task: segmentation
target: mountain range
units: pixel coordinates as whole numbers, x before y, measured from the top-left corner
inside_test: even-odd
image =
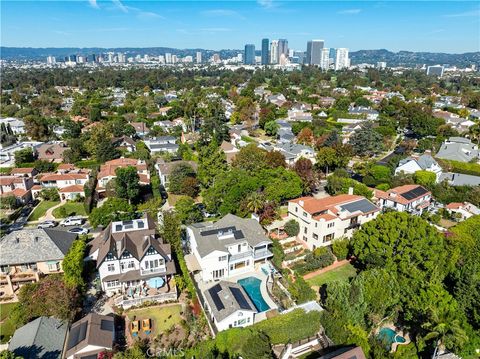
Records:
[[[122,52],[127,54],[127,56],[145,55],[146,54],[156,56],[168,53],[174,54],[181,57],[190,55],[195,57],[196,52],[200,51],[205,58],[217,53],[223,58],[232,57],[239,53],[243,53],[243,50],[233,49],[225,49],[217,51],[204,49],[179,49],[163,47],[137,48],[33,48],[11,47],[0,47],[0,58],[3,60],[46,60],[46,57],[50,55],[62,59],[66,56],[74,54],[80,54],[87,55],[111,52]],[[474,52],[459,54],[402,51],[396,52],[389,51],[385,49],[377,50],[362,50],[350,52],[351,64],[367,63],[374,64],[380,61],[386,61],[388,66],[410,66],[442,64],[454,65],[460,67],[465,67],[473,64],[480,65],[480,52]]]

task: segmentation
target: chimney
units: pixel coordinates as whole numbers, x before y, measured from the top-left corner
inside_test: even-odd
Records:
[[[39,237],[37,236],[35,236],[34,241],[37,242],[39,241]]]
[[[426,155],[431,155],[431,150],[425,150],[424,153]]]
[[[353,187],[349,187],[348,189],[348,193],[349,195],[353,195],[354,191],[354,188]]]
[[[301,200],[300,199],[299,204],[302,208],[304,206],[304,202],[305,201]]]
[[[18,245],[19,241],[19,237],[16,237],[16,242]]]

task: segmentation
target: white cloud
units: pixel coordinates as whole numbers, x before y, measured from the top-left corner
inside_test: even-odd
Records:
[[[355,15],[360,13],[361,11],[362,13],[362,9],[361,9],[355,8],[357,9],[348,9],[340,11],[338,11],[338,14],[351,15]]]
[[[100,9],[100,8],[97,3],[97,0],[88,0],[91,7],[96,9]]]
[[[272,8],[276,5],[273,2],[273,0],[257,0],[257,3],[262,7],[268,9]]]
[[[128,7],[124,6],[120,0],[112,0],[113,4],[121,11],[125,13],[128,13]]]

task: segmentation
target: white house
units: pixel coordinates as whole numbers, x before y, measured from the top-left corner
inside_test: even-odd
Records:
[[[97,176],[98,180],[97,187],[97,192],[101,193],[105,191],[108,182],[116,177],[116,169],[131,166],[135,167],[139,176],[139,183],[145,185],[150,184],[150,176],[146,162],[142,160],[130,158],[121,158],[108,161],[103,165],[101,165],[100,170]]]
[[[144,142],[151,154],[153,154],[165,152],[169,153],[174,154],[179,150],[179,146],[176,142],[176,138],[172,136],[162,136],[158,137],[145,140]]]
[[[96,265],[100,278],[102,289],[109,295],[120,293],[117,303],[125,307],[141,303],[147,298],[151,301],[176,300],[176,288],[170,288],[171,280],[176,271],[174,262],[172,261],[170,244],[163,243],[163,240],[156,235],[156,226],[151,217],[147,216],[142,218],[133,220],[112,222],[90,243],[91,247],[88,258],[96,261]]]
[[[35,152],[38,146],[42,145],[42,142],[31,141],[33,142],[20,142],[4,148],[0,148],[0,167],[11,167],[15,165],[14,157],[16,152],[28,148],[32,149],[33,152]]]
[[[401,160],[395,170],[395,176],[401,173],[410,174],[414,174],[415,172],[423,170],[435,173],[437,180],[439,179],[442,169],[429,152],[425,152],[422,156],[411,156]]]
[[[465,220],[475,215],[480,215],[480,209],[476,206],[468,202],[463,202],[465,203],[451,203],[447,205],[445,207],[447,211],[453,214],[457,214],[460,218],[460,220]]]
[[[288,201],[288,219],[294,219],[299,224],[300,230],[297,238],[301,240],[312,250],[316,248],[330,245],[333,240],[343,237],[350,237],[359,226],[377,217],[380,209],[364,197],[350,194],[342,194],[340,195],[319,199],[312,197],[303,197]]]
[[[17,135],[20,134],[24,134],[25,132],[25,125],[23,120],[16,118],[10,117],[6,117],[8,118],[2,118],[0,119],[0,123],[6,124],[4,125],[6,126],[10,126],[11,129],[13,133]]]
[[[71,170],[59,171],[56,173],[46,173],[42,175],[39,179],[40,184],[44,187],[49,188],[53,187],[59,189],[63,189],[67,187],[76,186],[83,187],[90,177],[90,171],[83,169],[75,169]]]
[[[309,146],[298,144],[292,143],[280,143],[274,145],[273,149],[279,151],[285,156],[286,162],[288,165],[292,165],[299,159],[303,157],[309,159],[314,163],[316,162],[315,154],[315,150]]]
[[[395,187],[385,192],[377,189],[374,190],[374,197],[377,201],[378,206],[383,209],[390,208],[400,212],[409,212],[415,214],[421,214],[425,209],[429,207],[432,199],[432,193],[420,185],[405,185],[403,186]]]
[[[214,285],[203,293],[205,300],[205,307],[206,313],[215,325],[218,331],[222,331],[230,328],[239,327],[245,327],[253,324],[255,316],[257,312],[256,308],[242,286],[236,283],[223,281],[220,281]]]
[[[272,242],[267,238],[263,229],[259,223],[254,219],[247,219],[241,218],[232,214],[228,214],[215,223],[209,222],[198,223],[187,226],[187,238],[191,251],[195,258],[201,271],[202,280],[206,282],[213,280],[224,279],[240,274],[254,271],[255,262],[263,262],[272,257],[273,255],[268,248]]]

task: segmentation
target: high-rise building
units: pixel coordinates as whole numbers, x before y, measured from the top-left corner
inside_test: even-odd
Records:
[[[269,39],[265,38],[266,39],[262,39],[262,44],[261,51],[262,49],[261,56],[261,64],[263,65],[267,65],[270,63],[269,52]]]
[[[377,69],[385,69],[386,67],[386,62],[377,62]]]
[[[337,48],[336,51],[335,66],[335,70],[339,70],[350,67],[349,54],[349,50],[346,48]]]
[[[114,62],[114,54],[112,53],[108,53],[108,62],[110,62],[110,63]]]
[[[198,51],[197,53],[196,51],[196,62],[197,64],[201,64],[202,62],[202,52]]]
[[[171,57],[171,62],[172,64],[176,64],[178,62],[178,58],[177,55],[173,54]]]
[[[69,62],[76,62],[77,60],[77,56],[75,55],[70,55],[69,58]]]
[[[183,59],[183,62],[186,63],[192,63],[193,61],[193,56],[189,55],[187,57],[186,55]]]
[[[165,63],[167,64],[171,64],[172,62],[172,54],[170,53],[166,53],[165,56]]]
[[[307,48],[306,59],[305,63],[311,65],[315,65],[319,66],[321,62],[322,50],[324,47],[324,40],[312,40],[307,42]]]
[[[158,59],[161,64],[165,64],[165,56],[163,55],[159,55],[159,58]]]
[[[119,53],[117,54],[118,62],[121,63],[125,63],[126,61],[126,55],[123,53]]]
[[[285,58],[288,58],[289,53],[288,48],[288,41],[285,39],[279,39],[278,42],[278,57],[279,61],[282,54],[283,54]]]
[[[270,63],[273,64],[277,64],[278,62],[278,40],[272,40],[270,44]]]
[[[432,76],[437,76],[441,77],[443,74],[444,70],[444,66],[440,65],[436,65],[434,66],[428,66],[427,69],[427,75]]]
[[[255,63],[255,46],[252,44],[247,44],[246,46],[245,44],[244,57],[244,64],[249,65],[254,65]]]
[[[321,50],[320,63],[320,68],[323,70],[328,70],[330,65],[330,49],[328,48],[324,48]]]
[[[56,62],[56,58],[53,56],[48,56],[47,59],[47,64],[55,64]]]

